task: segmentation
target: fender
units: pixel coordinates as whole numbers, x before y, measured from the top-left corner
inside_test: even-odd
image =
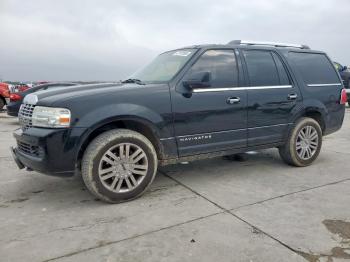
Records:
[[[324,125],[324,129],[327,129],[327,124],[329,120],[329,112],[327,108],[324,104],[319,101],[315,99],[305,99],[302,104],[299,104],[302,106],[294,108],[293,116],[291,120],[292,123],[294,123],[300,118],[305,115],[309,113],[315,112],[320,113]],[[293,124],[290,128],[289,133],[292,128],[293,128]]]
[[[82,117],[78,119],[74,127],[80,127],[92,129],[95,129],[103,125],[117,120],[121,120],[121,118],[128,119],[134,118],[135,119],[146,120],[146,122],[151,123],[159,133],[160,137],[166,137],[172,134],[171,130],[167,128],[164,120],[160,114],[144,106],[135,104],[125,103],[118,104],[111,104],[98,107],[94,110],[89,112]]]
[[[162,152],[164,152],[162,144],[160,141],[161,138],[172,136],[172,129],[169,129],[161,115],[146,107],[139,105],[127,103],[122,103],[120,104],[112,104],[99,107],[83,116],[82,118],[78,120],[74,127],[79,128],[86,128],[86,131],[82,135],[80,140],[78,143],[78,148],[77,152],[79,152],[86,141],[91,134],[93,132],[99,128],[107,124],[112,123],[117,121],[130,120],[137,122],[146,126],[152,131],[154,135],[157,139]]]

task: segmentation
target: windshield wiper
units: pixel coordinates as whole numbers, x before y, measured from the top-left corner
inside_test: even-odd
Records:
[[[130,78],[130,79],[123,80],[122,83],[135,83],[141,85],[145,85],[145,83],[144,83],[139,79],[134,79]]]

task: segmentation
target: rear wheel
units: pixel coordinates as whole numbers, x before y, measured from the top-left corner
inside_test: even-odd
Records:
[[[320,152],[322,145],[322,131],[320,125],[314,119],[305,117],[300,119],[295,125],[288,138],[287,143],[283,146],[279,148],[279,152],[281,157],[286,163],[291,165],[300,167],[310,165],[318,156]]]
[[[151,142],[145,137],[139,133],[125,129],[120,129],[105,132],[93,140],[88,147],[83,157],[82,164],[82,177],[89,191],[102,200],[112,203],[117,203],[127,201],[135,198],[141,195],[148,187],[154,179],[157,169],[157,156],[154,148]]]

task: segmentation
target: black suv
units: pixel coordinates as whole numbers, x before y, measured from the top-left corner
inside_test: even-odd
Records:
[[[102,84],[68,87],[63,90],[42,91],[26,96],[19,112],[20,128],[14,132],[18,147],[11,149],[18,167],[58,176],[71,175],[80,171],[88,189],[100,199],[114,203],[129,200],[141,195],[153,181],[158,165],[163,165],[268,148],[278,148],[282,159],[288,164],[296,166],[307,166],[317,158],[321,149],[322,137],[340,129],[342,125],[345,111],[346,93],[339,75],[331,61],[324,52],[310,50],[307,46],[260,42],[233,41],[226,45],[197,45],[166,52],[158,56],[155,60],[123,82],[116,84]]]

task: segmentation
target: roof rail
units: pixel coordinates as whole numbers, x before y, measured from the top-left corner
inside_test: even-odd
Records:
[[[228,45],[260,45],[265,46],[284,47],[289,47],[303,49],[310,49],[310,47],[306,45],[293,44],[283,43],[270,42],[258,41],[237,40],[233,40],[228,43]]]

